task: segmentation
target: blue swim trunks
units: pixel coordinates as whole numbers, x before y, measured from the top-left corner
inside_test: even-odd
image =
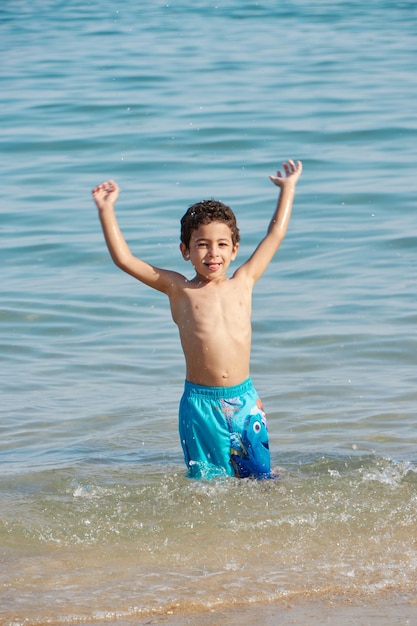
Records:
[[[223,475],[240,477],[271,478],[268,431],[266,418],[261,401],[249,378],[241,384],[233,387],[214,387],[198,385],[186,381],[179,409],[179,432],[185,460],[190,476],[196,478],[211,478]]]

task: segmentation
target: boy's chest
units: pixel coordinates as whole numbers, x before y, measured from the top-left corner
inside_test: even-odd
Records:
[[[251,308],[251,294],[228,283],[227,286],[215,286],[209,285],[199,289],[194,289],[184,290],[182,296],[176,306],[176,318],[177,323],[192,322],[197,325],[206,324],[246,325],[250,320]]]

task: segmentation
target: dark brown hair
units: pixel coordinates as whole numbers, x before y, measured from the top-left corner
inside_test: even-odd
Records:
[[[181,220],[181,242],[185,245],[188,250],[191,237],[193,231],[198,229],[200,225],[207,224],[217,221],[222,222],[228,225],[231,231],[232,242],[234,246],[240,241],[240,237],[239,230],[237,226],[236,218],[231,208],[219,201],[211,199],[212,200],[204,200],[189,207]]]

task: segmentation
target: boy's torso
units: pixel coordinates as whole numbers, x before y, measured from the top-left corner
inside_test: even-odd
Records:
[[[216,282],[190,281],[169,295],[173,319],[178,326],[187,368],[186,379],[196,384],[211,386],[231,386],[239,384],[249,376],[249,363],[251,343],[251,304],[252,290],[244,281],[236,277]]]

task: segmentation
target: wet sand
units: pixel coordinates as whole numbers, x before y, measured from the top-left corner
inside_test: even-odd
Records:
[[[266,605],[237,605],[227,609],[213,610],[208,613],[178,614],[172,614],[141,618],[135,624],[146,625],[181,626],[222,626],[226,624],[230,626],[254,625],[261,626],[322,626],[326,625],[339,626],[417,626],[417,598],[394,594],[389,597],[368,599],[357,599],[353,602],[343,599],[326,602],[322,601],[314,601],[303,603],[273,603]],[[119,622],[118,626],[125,626]]]

